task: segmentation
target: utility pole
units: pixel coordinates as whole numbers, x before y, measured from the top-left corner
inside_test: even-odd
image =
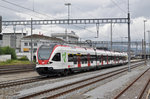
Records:
[[[144,40],[142,38],[142,60],[144,57],[144,45],[143,47],[144,43]]]
[[[145,35],[146,37],[145,32],[145,22],[147,22],[147,20],[144,20],[144,54],[145,66],[146,64],[146,44]]]
[[[149,55],[148,53],[149,57],[150,60],[150,30],[146,31],[148,32],[148,37],[149,43],[148,41],[149,49]]]
[[[33,28],[32,21],[32,17],[31,19],[31,62],[32,62],[33,50],[32,38]]]
[[[70,6],[71,6],[71,3],[65,3],[65,6],[67,6],[68,7],[68,25],[69,25],[69,19],[70,19]],[[66,32],[66,39],[68,43],[68,35],[67,35],[67,32]],[[67,31],[67,30],[66,31]]]
[[[99,38],[99,23],[96,23],[96,31],[97,29],[96,33],[97,31],[97,36],[94,38]]]
[[[136,57],[138,53],[137,48],[138,50],[138,43],[136,41]]]
[[[129,0],[128,1],[128,72],[131,72],[131,61],[130,63],[131,59],[130,48],[130,41],[131,43],[130,38],[130,18],[129,5]]]
[[[111,38],[110,37],[111,41],[111,52],[112,50],[112,21],[110,25],[110,26]]]
[[[16,53],[16,25],[13,26],[14,34],[14,39],[15,37],[14,42],[14,48]]]

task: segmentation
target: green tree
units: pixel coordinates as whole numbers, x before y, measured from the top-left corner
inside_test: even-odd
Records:
[[[14,59],[16,59],[16,53],[14,49],[7,46],[8,47],[3,47],[2,50],[2,54],[11,54],[11,58]]]

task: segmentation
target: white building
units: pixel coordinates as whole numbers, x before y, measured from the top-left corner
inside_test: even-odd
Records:
[[[78,41],[79,37],[79,36],[74,33],[76,32],[71,31],[71,33],[52,33],[51,36],[54,37],[62,39],[65,41],[69,41],[67,42],[74,41]]]
[[[2,46],[5,47],[3,46],[8,46],[12,48],[15,48],[17,52],[20,52],[21,48],[21,38],[27,35],[25,34],[27,33],[14,33],[16,34],[12,33],[3,33],[3,37],[2,44],[3,42]]]
[[[58,43],[64,43],[64,40],[58,38],[46,36],[42,35],[34,34],[32,36],[30,35],[22,38],[21,43],[21,52],[30,52],[31,50],[31,36],[32,38],[33,48],[33,52],[36,52],[37,48],[41,45],[43,44]]]

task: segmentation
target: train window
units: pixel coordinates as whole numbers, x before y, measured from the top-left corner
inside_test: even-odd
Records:
[[[101,62],[101,56],[99,54],[97,57],[97,61]]]
[[[116,56],[112,56],[112,60],[115,61],[116,59],[115,60]]]
[[[108,56],[108,61],[111,61],[111,56]]]
[[[87,55],[84,55],[84,61],[86,65],[87,62]]]
[[[56,53],[52,60],[55,61],[61,61],[61,54],[60,53]]]
[[[117,62],[119,60],[119,56],[117,56],[116,59]]]
[[[55,45],[56,44],[53,44],[49,45],[43,45],[39,48],[38,53],[38,59],[41,60],[48,60],[50,56]]]
[[[73,56],[74,55],[70,54],[68,56],[68,62],[73,62]]]
[[[107,61],[107,56],[103,56],[103,60],[106,61]]]
[[[91,61],[96,61],[96,55],[91,55]]]
[[[84,63],[84,55],[81,55],[81,61],[83,65]]]
[[[77,55],[75,53],[73,56],[73,60],[74,64],[77,64]]]

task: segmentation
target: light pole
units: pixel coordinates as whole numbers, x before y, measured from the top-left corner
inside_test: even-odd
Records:
[[[131,72],[131,59],[130,46],[131,41],[130,36],[130,18],[129,5],[129,0],[128,1],[128,12],[127,16],[128,20],[128,72]]]
[[[111,38],[110,36],[111,44],[111,52],[112,50],[112,22],[111,22],[110,26]]]
[[[70,9],[71,3],[65,3],[64,5],[68,7],[68,25],[69,25],[70,13]],[[66,30],[66,40],[68,43],[68,40],[67,29]]]
[[[149,55],[148,53],[149,57],[150,60],[150,30],[146,31],[148,32],[148,37],[149,43],[148,41],[149,49]]]
[[[14,32],[14,46],[13,46],[15,50],[16,53],[16,40],[17,42],[16,38],[17,40],[16,35],[16,25],[13,26]]]
[[[65,3],[65,6],[69,7],[68,8],[68,23],[69,25],[70,13],[70,9],[71,3]]]
[[[144,55],[145,65],[146,63],[146,46],[145,33],[145,24],[147,21],[148,20],[144,20]]]
[[[32,42],[33,44],[32,39],[33,28],[32,21],[33,21],[31,17],[31,62],[32,64],[33,52],[33,45]]]

